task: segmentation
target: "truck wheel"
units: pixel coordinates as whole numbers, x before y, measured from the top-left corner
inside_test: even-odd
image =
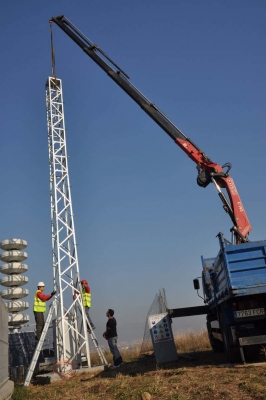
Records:
[[[213,335],[211,329],[210,321],[208,319],[207,321],[207,328],[209,340],[212,348],[215,353],[221,353],[225,351],[224,344],[219,340],[213,337]]]
[[[220,314],[220,322],[223,340],[223,342],[227,358],[230,363],[232,363],[240,361],[240,353],[239,346],[235,344],[231,344],[231,331],[230,326],[224,323],[224,319],[222,314]]]

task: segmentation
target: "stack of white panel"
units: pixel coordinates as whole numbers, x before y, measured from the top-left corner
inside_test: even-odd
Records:
[[[29,308],[29,303],[22,300],[21,299],[25,298],[29,293],[28,289],[22,288],[22,286],[29,282],[26,276],[20,275],[28,271],[28,266],[22,262],[27,259],[27,253],[23,251],[27,246],[27,241],[20,239],[8,239],[0,242],[0,247],[3,251],[0,255],[0,260],[6,263],[0,267],[0,272],[6,275],[0,281],[0,285],[7,287],[7,289],[3,290],[0,294],[3,299],[10,300],[5,303],[9,314],[8,319],[8,324],[10,329],[15,329],[19,328],[24,324],[28,322],[30,318],[29,316],[21,313],[23,311]]]

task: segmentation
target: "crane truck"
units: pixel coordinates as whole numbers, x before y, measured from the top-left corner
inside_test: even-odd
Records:
[[[188,156],[196,164],[197,174],[197,184],[204,188],[213,183],[222,202],[223,207],[233,223],[231,230],[231,242],[224,238],[222,233],[218,234],[220,249],[217,256],[213,258],[202,258],[202,273],[203,297],[204,305],[200,306],[173,309],[169,310],[171,318],[205,314],[210,343],[215,352],[225,352],[230,362],[240,358],[245,362],[245,347],[253,348],[266,346],[266,241],[251,242],[248,237],[252,229],[247,215],[233,179],[229,174],[232,165],[228,162],[222,165],[215,162],[188,137],[152,102],[146,97],[131,83],[130,78],[100,47],[91,41],[64,16],[51,17],[50,23],[54,22],[59,27],[125,92],[153,119]],[[198,291],[200,287],[199,279],[194,279],[194,288]]]

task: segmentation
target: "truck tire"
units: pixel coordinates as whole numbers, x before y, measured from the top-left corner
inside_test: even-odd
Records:
[[[212,348],[215,353],[221,353],[225,351],[224,344],[219,340],[213,337],[212,331],[211,328],[210,320],[207,317],[207,324],[206,322],[207,327],[208,335],[210,343]]]
[[[220,322],[223,340],[224,347],[227,358],[229,363],[239,362],[241,358],[240,353],[239,346],[236,344],[232,344],[231,334],[231,330],[230,326],[225,324],[223,315],[220,312]]]

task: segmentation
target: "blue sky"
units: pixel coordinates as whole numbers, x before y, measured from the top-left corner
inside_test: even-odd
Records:
[[[48,293],[52,288],[49,180],[45,96],[45,82],[51,71],[49,18],[63,14],[91,40],[99,45],[130,77],[139,90],[167,114],[170,119],[217,163],[231,162],[233,167],[231,171],[253,228],[251,241],[265,239],[265,199],[266,195],[265,172],[265,36],[266,3],[262,0],[186,1],[84,1],[52,1],[14,0],[0,4],[1,56],[0,72],[1,76],[1,172],[0,177],[2,217],[0,227],[0,240],[17,237],[28,241],[29,289],[31,294],[28,299],[31,307],[37,281],[45,280]],[[211,257],[218,253],[219,245],[216,236],[221,230],[229,240],[231,221],[224,212],[214,186],[203,189],[196,185],[196,166],[174,143],[63,31],[53,26],[57,75],[63,82],[70,176],[81,276],[89,281],[93,295],[91,315],[100,341],[106,322],[105,312],[107,308],[115,308],[120,341],[129,341],[142,338],[147,311],[160,287],[165,287],[170,309],[202,304],[193,289],[192,280],[201,274],[200,256]],[[198,329],[204,326],[204,317],[192,317],[173,322],[174,330]]]

